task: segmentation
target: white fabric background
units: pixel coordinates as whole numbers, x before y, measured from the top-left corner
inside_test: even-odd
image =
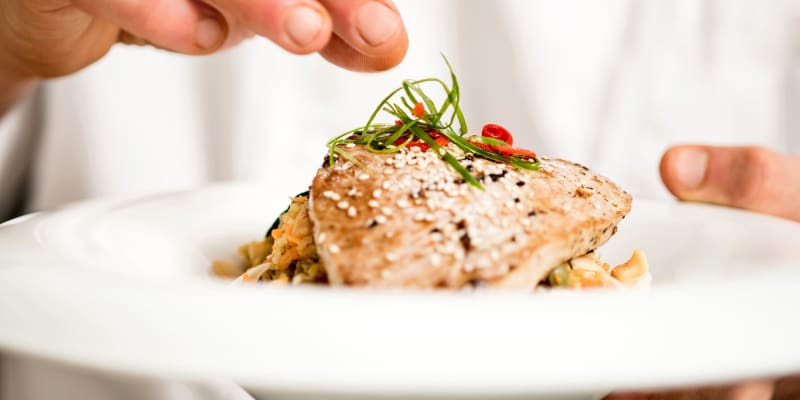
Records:
[[[659,182],[657,168],[660,155],[669,144],[680,142],[761,144],[786,152],[799,152],[798,123],[800,84],[798,73],[798,1],[706,0],[641,1],[627,0],[480,1],[476,0],[398,1],[411,36],[411,47],[405,63],[389,73],[373,75],[355,74],[333,68],[317,56],[293,57],[260,38],[224,53],[202,59],[175,55],[148,48],[116,47],[106,58],[76,75],[46,83],[39,95],[0,122],[0,213],[20,192],[16,188],[26,160],[33,160],[28,210],[47,208],[93,196],[152,193],[190,188],[212,181],[238,179],[273,183],[293,194],[307,185],[324,155],[324,143],[330,136],[363,123],[377,101],[405,77],[447,76],[438,52],[447,53],[461,80],[465,112],[474,132],[487,122],[499,122],[511,130],[521,145],[544,154],[572,159],[602,172],[636,195],[659,197],[668,195]],[[151,382],[142,396],[135,395],[136,385],[16,358],[5,358],[0,392],[8,399],[79,399],[124,397],[177,399],[237,398],[202,388],[181,390]],[[49,378],[47,387],[36,376]]]

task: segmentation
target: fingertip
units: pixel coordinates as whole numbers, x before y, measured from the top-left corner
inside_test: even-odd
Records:
[[[283,13],[281,25],[282,31],[276,42],[286,50],[292,53],[301,55],[317,52],[325,47],[331,36],[333,25],[330,15],[318,2],[303,2],[288,9]]]
[[[661,177],[667,189],[675,196],[681,199],[692,199],[692,193],[697,191],[703,184],[706,179],[709,161],[709,154],[708,149],[702,146],[687,145],[673,146],[665,152],[661,159],[659,167]]]

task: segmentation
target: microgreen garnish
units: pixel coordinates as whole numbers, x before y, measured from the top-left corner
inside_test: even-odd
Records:
[[[363,146],[373,153],[391,153],[398,152],[405,148],[418,147],[423,150],[431,149],[457,171],[465,181],[482,190],[483,187],[477,178],[470,173],[447,148],[448,143],[452,143],[465,153],[470,153],[490,160],[509,164],[517,168],[532,170],[538,170],[539,162],[532,151],[512,148],[511,143],[494,137],[480,136],[466,136],[468,129],[460,104],[460,90],[456,76],[447,58],[442,55],[451,77],[450,87],[439,78],[427,78],[416,80],[405,80],[400,87],[395,89],[381,101],[372,113],[364,126],[342,133],[329,141],[329,164],[334,165],[337,154],[359,166],[362,164],[340,146],[350,143]],[[423,85],[443,91],[444,99],[439,107],[422,88]],[[378,123],[374,121],[381,111],[390,115],[395,119],[395,123]]]

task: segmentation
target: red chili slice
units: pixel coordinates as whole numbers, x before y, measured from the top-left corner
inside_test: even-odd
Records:
[[[446,146],[450,142],[447,137],[437,132],[433,131],[429,131],[428,133],[434,140],[439,146]],[[426,151],[431,148],[424,142],[418,139],[416,139],[406,146],[409,148],[417,147],[422,151]]]
[[[421,102],[417,102],[419,103],[416,103],[412,113],[415,117],[419,118],[423,117],[425,113],[425,109],[423,103]]]
[[[499,152],[507,156],[519,156],[532,158],[536,158],[536,153],[530,150],[520,148],[516,148],[508,146],[496,146],[495,149]]]
[[[513,137],[509,131],[503,127],[499,125],[495,124],[485,124],[482,129],[482,136],[495,139],[500,140],[508,144],[508,146],[513,146]]]

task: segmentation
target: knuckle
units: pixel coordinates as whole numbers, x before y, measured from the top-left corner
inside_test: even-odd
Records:
[[[744,152],[737,168],[738,178],[735,183],[733,190],[732,197],[733,203],[738,206],[747,206],[757,204],[769,198],[772,189],[772,184],[779,181],[780,168],[778,157],[774,152],[762,147],[748,147]]]

